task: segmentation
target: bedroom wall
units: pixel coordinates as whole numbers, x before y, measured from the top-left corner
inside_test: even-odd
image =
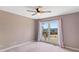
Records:
[[[62,17],[63,27],[64,41],[64,45],[68,47],[77,48],[79,49],[79,12],[77,13],[75,13],[67,15],[63,15]]]
[[[35,20],[35,41],[38,41],[38,37],[39,27],[38,20]]]
[[[0,10],[0,49],[3,49],[8,47],[11,46],[25,42],[34,41],[35,37],[35,31],[34,33],[35,29],[35,25],[34,20],[31,19],[23,16],[18,15],[3,11]]]

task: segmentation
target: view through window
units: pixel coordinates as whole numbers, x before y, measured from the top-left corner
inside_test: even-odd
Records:
[[[42,30],[42,39],[40,40],[47,42],[53,43],[54,44],[58,44],[58,20],[54,20],[50,21],[42,22],[41,26]]]

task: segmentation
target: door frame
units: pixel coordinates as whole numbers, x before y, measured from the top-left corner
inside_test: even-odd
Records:
[[[39,23],[38,36],[38,41],[42,41],[40,40],[42,36],[42,32],[40,31],[42,31],[41,26],[40,26],[42,22],[46,22],[54,20],[55,19],[58,20],[58,25],[59,23],[58,30],[58,44],[60,47],[64,47],[64,41],[63,37],[63,33],[62,29],[63,31],[62,26],[62,21],[61,17],[56,17],[53,19],[52,17],[50,20],[45,20],[37,22]],[[52,19],[53,20],[51,20],[51,19]]]

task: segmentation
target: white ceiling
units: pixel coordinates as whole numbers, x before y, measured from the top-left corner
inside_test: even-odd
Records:
[[[6,11],[20,15],[34,19],[40,19],[49,17],[61,15],[68,14],[72,13],[79,12],[79,6],[43,6],[42,9],[43,10],[53,11],[50,13],[44,13],[40,15],[39,15],[32,16],[32,13],[31,12],[27,12],[27,10],[35,10],[33,9],[37,6],[0,6],[0,10],[2,10]]]

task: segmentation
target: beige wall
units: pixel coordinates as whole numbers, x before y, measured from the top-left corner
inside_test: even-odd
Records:
[[[35,26],[34,22],[35,21],[29,18],[17,15],[6,12],[0,10],[0,49],[6,48],[13,45],[25,42],[32,41],[35,39],[35,33],[34,30],[35,32],[34,27],[35,29],[34,25]]]
[[[75,13],[67,15],[62,16],[63,27],[64,41],[65,46],[76,48],[79,48],[79,12],[77,13]]]
[[[38,37],[39,27],[38,20],[35,20],[35,41],[38,41]]]

